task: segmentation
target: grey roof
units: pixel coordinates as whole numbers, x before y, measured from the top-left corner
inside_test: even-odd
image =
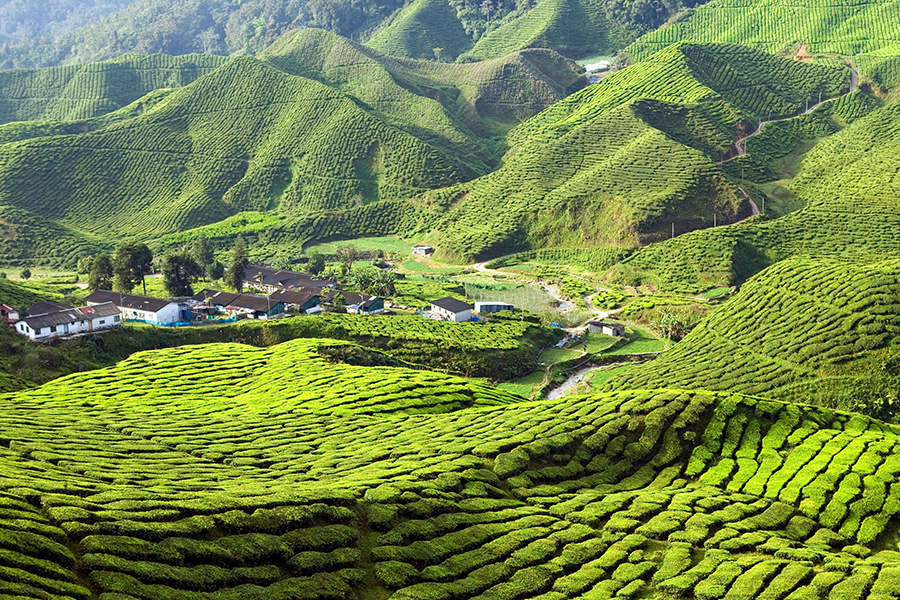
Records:
[[[319,293],[311,293],[300,291],[279,290],[271,294],[270,298],[275,301],[282,301],[288,304],[304,305],[312,299],[320,297]]]
[[[587,323],[591,325],[603,327],[620,328],[624,328],[624,324],[620,323],[617,323],[601,321],[592,320]]]
[[[75,323],[81,321],[91,320],[97,318],[119,314],[118,308],[111,303],[105,303],[96,305],[56,311],[27,317],[23,320],[31,329],[38,331],[45,327],[55,326]]]
[[[454,313],[458,313],[473,309],[473,306],[469,304],[451,297],[445,297],[431,302],[431,304]]]
[[[265,312],[283,302],[275,299],[270,299],[264,296],[258,296],[247,294],[242,294],[228,303],[227,308],[239,308]]]
[[[232,301],[240,296],[240,294],[208,289],[205,289],[194,295],[192,299],[199,302],[209,301],[212,305],[226,306]]]
[[[70,305],[54,301],[40,301],[30,307],[26,312],[30,315],[38,315],[62,311],[63,310],[69,310],[75,307]]]
[[[116,306],[151,312],[157,312],[172,303],[174,302],[169,299],[149,297],[124,293],[102,290],[98,290],[87,296],[85,300],[90,304],[96,304],[110,302],[114,303]]]
[[[309,287],[321,288],[334,286],[336,282],[328,279],[318,279],[308,274],[260,266],[251,265],[246,268],[244,278],[245,283],[254,283],[290,289]]]

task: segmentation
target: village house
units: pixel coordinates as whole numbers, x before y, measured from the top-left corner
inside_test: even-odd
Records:
[[[333,280],[316,278],[308,274],[252,265],[247,267],[244,277],[244,283],[249,288],[270,293],[280,290],[295,290],[303,288],[334,288],[337,283]]]
[[[416,245],[412,247],[412,254],[421,256],[428,257],[432,256],[434,252],[434,248],[429,245]]]
[[[19,311],[11,306],[4,304],[0,304],[0,316],[7,325],[14,325],[19,319]]]
[[[77,308],[57,303],[39,303],[29,309],[29,315],[16,323],[15,328],[17,332],[28,337],[32,340],[40,340],[105,330],[121,325],[121,318],[119,309],[112,303],[103,303]],[[49,309],[47,312],[34,312]]]
[[[458,322],[471,321],[473,306],[465,302],[450,297],[446,297],[431,302],[431,307],[430,312],[435,319]]]
[[[346,312],[353,314],[370,315],[385,313],[384,303],[384,299],[376,296],[368,296],[346,292],[343,294],[346,306]]]
[[[172,325],[182,322],[183,317],[182,308],[178,302],[171,300],[103,290],[98,290],[87,296],[86,300],[89,305],[93,305],[111,302],[120,309],[123,319],[159,325]]]
[[[225,312],[233,316],[245,316],[249,318],[266,320],[283,317],[285,314],[285,305],[283,301],[277,301],[267,297],[247,294],[241,294],[229,302],[224,308]]]
[[[193,301],[198,304],[206,304],[220,312],[224,312],[226,306],[232,301],[239,297],[240,294],[214,290],[209,289],[205,289],[191,297]]]
[[[625,333],[625,326],[620,323],[616,323],[597,321],[588,321],[588,331],[591,333],[600,333],[616,337],[624,337]]]
[[[305,291],[278,290],[269,296],[274,301],[279,301],[284,302],[285,309],[290,312],[300,312],[310,314],[321,312],[321,298],[319,293],[313,293]]]
[[[475,312],[482,314],[488,314],[500,312],[506,310],[512,311],[515,307],[512,304],[500,302],[475,302]]]

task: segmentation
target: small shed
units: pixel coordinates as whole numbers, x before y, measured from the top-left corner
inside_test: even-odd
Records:
[[[436,319],[458,322],[463,322],[471,320],[473,306],[467,303],[451,297],[446,297],[431,302],[431,313]]]
[[[372,296],[370,297],[363,297],[357,302],[352,304],[348,303],[346,309],[347,312],[353,314],[361,314],[370,315],[379,314],[385,312],[384,305],[384,299],[376,296]]]
[[[624,337],[625,333],[625,328],[624,324],[618,323],[599,321],[592,321],[594,320],[588,322],[588,331],[591,333],[600,333],[616,337]]]
[[[427,257],[433,255],[434,249],[432,246],[428,245],[419,244],[412,247],[412,253],[415,255],[423,256]]]
[[[19,319],[19,314],[18,310],[8,305],[0,303],[0,318],[8,325],[12,325],[16,323]]]
[[[506,310],[512,311],[516,307],[512,304],[494,301],[495,302],[475,302],[475,312],[482,314],[488,314],[500,312]]]

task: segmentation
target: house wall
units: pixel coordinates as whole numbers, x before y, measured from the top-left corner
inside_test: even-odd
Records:
[[[471,309],[463,311],[459,313],[454,313],[448,310],[432,305],[432,313],[455,322],[463,322],[471,320],[472,313]]]
[[[171,303],[156,312],[145,311],[124,307],[119,307],[122,314],[126,319],[144,321],[163,323],[175,323],[181,321],[181,309],[177,303]]]

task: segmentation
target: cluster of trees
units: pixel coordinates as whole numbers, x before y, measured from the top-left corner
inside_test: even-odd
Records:
[[[242,291],[244,274],[249,261],[246,244],[241,237],[236,241],[231,264],[226,271],[224,265],[215,259],[214,249],[209,239],[202,235],[192,244],[166,253],[155,261],[152,251],[146,244],[134,242],[121,243],[112,255],[104,254],[79,259],[77,267],[79,272],[89,274],[88,283],[90,291],[111,290],[131,292],[140,285],[146,294],[145,276],[154,272],[154,263],[162,275],[167,293],[174,297],[193,295],[192,284],[201,278],[214,279],[225,279],[226,284],[238,291]]]
[[[402,0],[45,0],[0,0],[0,68],[35,67],[108,59],[134,52],[143,54],[162,53],[177,55],[195,52],[211,54],[256,53],[264,49],[286,31],[308,27],[324,28],[349,37],[356,32],[371,28],[404,4]]]

